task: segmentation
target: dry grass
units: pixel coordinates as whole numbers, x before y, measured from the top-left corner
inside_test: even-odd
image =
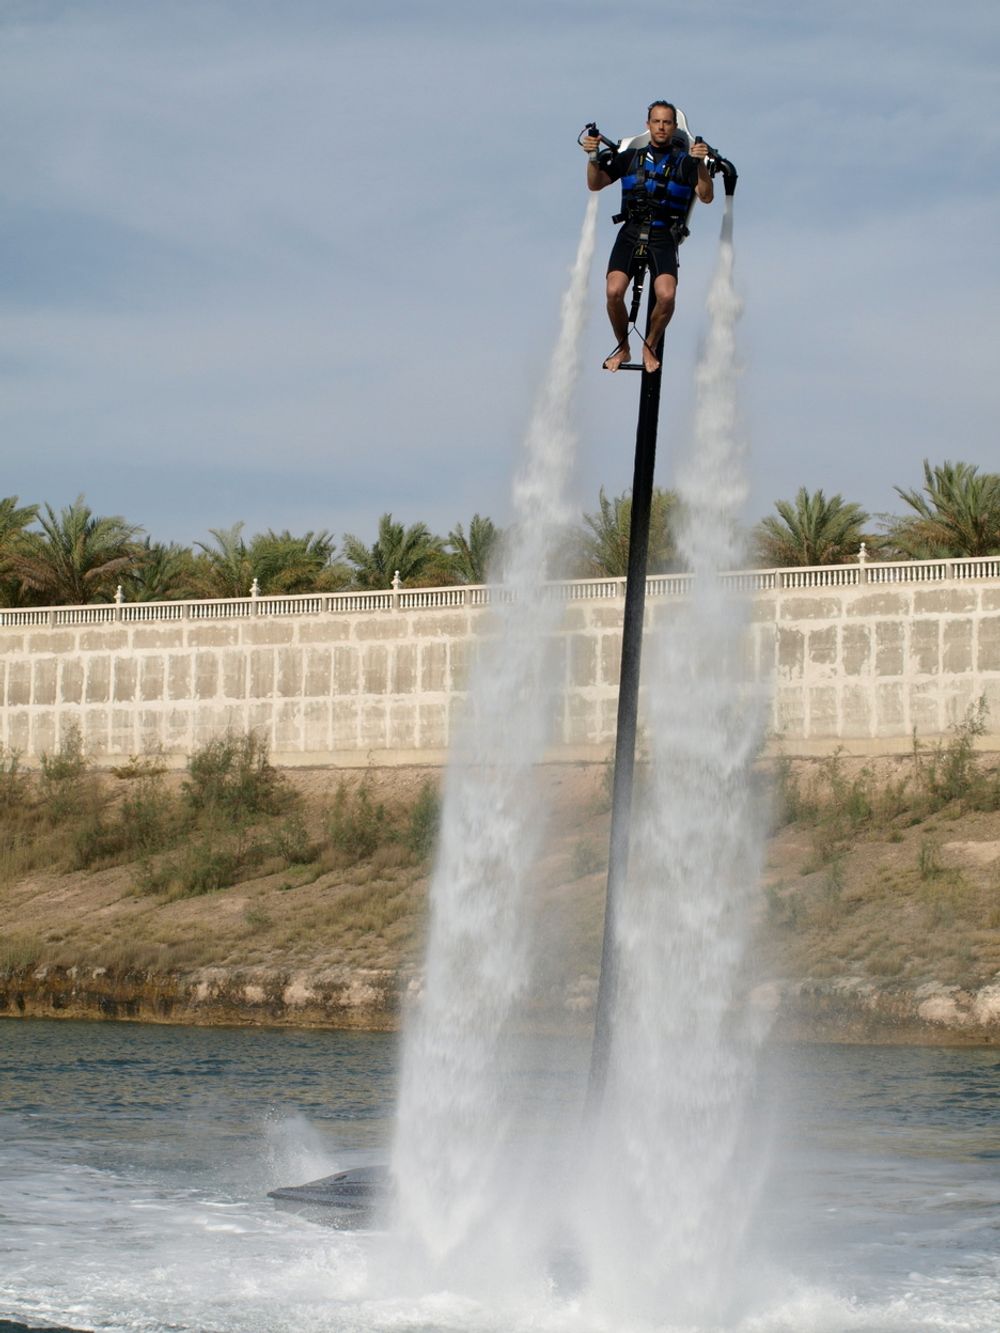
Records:
[[[244,817],[191,801],[184,776],[157,771],[155,761],[138,761],[99,778],[71,755],[33,786],[9,755],[0,757],[0,973],[44,964],[183,974],[204,967],[317,973],[330,968],[396,970],[416,965],[422,946],[439,773],[422,769],[288,770],[267,779],[268,803]],[[860,976],[877,983],[974,985],[1000,971],[1000,798],[996,756],[950,755],[944,749],[899,760],[831,760],[761,765],[761,775],[774,783],[776,816],[761,891],[756,954],[763,972],[788,978]],[[540,1004],[593,994],[600,948],[609,820],[607,766],[553,766],[539,774],[553,811],[548,838],[535,874],[531,929],[534,947],[546,956],[552,991]],[[213,887],[204,877],[207,860],[227,854],[234,881]],[[129,844],[120,831],[132,824]]]
[[[976,754],[972,743],[980,729],[981,711],[972,710],[947,744],[900,759],[864,762],[839,756],[820,762],[778,763],[775,806],[781,826],[770,843],[761,944],[770,965],[788,976],[860,976],[874,982],[916,985],[931,981],[974,988],[1000,972],[1000,767],[995,756]]]

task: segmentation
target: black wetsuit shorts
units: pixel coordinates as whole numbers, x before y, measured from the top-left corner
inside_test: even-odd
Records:
[[[649,269],[654,279],[664,273],[676,277],[678,272],[677,247],[668,228],[651,228],[648,246],[650,260]],[[607,272],[618,271],[627,273],[630,277],[634,276],[635,268],[633,257],[640,233],[640,225],[626,222],[620,229],[609,259]]]

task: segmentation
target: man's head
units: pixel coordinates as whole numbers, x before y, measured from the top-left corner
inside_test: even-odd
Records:
[[[677,127],[675,106],[669,102],[658,100],[650,104],[647,115],[647,128],[650,134],[650,142],[654,147],[663,148],[668,144]]]

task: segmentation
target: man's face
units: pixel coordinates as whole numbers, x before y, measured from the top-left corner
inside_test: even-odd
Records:
[[[659,148],[664,147],[669,141],[676,129],[676,119],[673,111],[663,106],[654,106],[647,120],[647,127],[650,133],[650,141],[653,146]]]

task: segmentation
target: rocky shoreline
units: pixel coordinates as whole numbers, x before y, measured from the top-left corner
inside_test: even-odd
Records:
[[[419,995],[419,976],[392,971],[331,968],[325,971],[288,973],[261,969],[203,968],[189,974],[166,974],[127,969],[44,966],[19,970],[0,980],[0,1018],[57,1018],[209,1026],[250,1026],[377,1031],[398,1031],[405,998]],[[1000,976],[975,991],[932,982],[915,987],[879,987],[860,977],[769,983],[755,991],[754,1001],[770,1012],[776,1039],[840,1043],[936,1045],[1000,1045]],[[540,1027],[578,1032],[588,1025],[577,1000],[536,1012]]]

